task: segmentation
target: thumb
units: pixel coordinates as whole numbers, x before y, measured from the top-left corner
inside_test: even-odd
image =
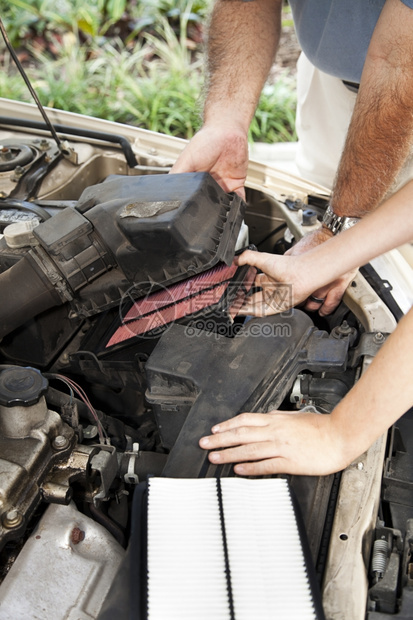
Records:
[[[236,257],[236,261],[239,266],[248,265],[256,267],[266,273],[268,273],[269,268],[274,267],[275,258],[274,260],[274,255],[262,252],[255,251],[249,250],[245,250],[242,254]]]

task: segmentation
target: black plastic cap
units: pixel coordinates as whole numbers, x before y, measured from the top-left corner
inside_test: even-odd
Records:
[[[305,209],[302,214],[302,225],[305,226],[312,226],[316,224],[317,222],[317,212],[311,209]]]
[[[48,387],[48,381],[37,369],[30,367],[25,367],[11,366],[0,373],[0,405],[10,407],[19,405],[26,407],[37,403]]]

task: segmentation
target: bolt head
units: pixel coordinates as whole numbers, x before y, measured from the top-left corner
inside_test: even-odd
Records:
[[[23,517],[20,512],[15,509],[14,509],[7,511],[3,516],[2,522],[4,527],[9,529],[17,527],[22,523],[23,519]]]
[[[85,532],[80,529],[79,527],[74,527],[71,533],[71,540],[74,545],[76,545],[83,541],[85,538]]]
[[[68,447],[69,443],[68,439],[62,435],[57,435],[53,441],[52,445],[55,450],[62,450]]]

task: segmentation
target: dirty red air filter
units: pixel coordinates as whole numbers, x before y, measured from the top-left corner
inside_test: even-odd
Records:
[[[256,269],[249,266],[243,266],[239,267],[234,263],[230,266],[221,263],[216,266],[198,275],[149,294],[133,303],[123,318],[121,326],[116,329],[105,348],[118,344],[136,336],[145,337],[158,336],[170,324],[176,321],[188,322],[196,320],[205,319],[205,327],[211,331],[215,322],[224,322],[231,323],[242,305],[246,296],[252,287],[256,273]]]

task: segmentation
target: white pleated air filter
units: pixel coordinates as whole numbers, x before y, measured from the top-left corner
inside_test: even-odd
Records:
[[[147,546],[147,618],[151,620],[317,620],[324,618],[313,576],[311,562],[303,548],[303,533],[298,526],[295,508],[287,481],[283,479],[250,479],[232,478],[186,479],[150,478],[148,483]]]

